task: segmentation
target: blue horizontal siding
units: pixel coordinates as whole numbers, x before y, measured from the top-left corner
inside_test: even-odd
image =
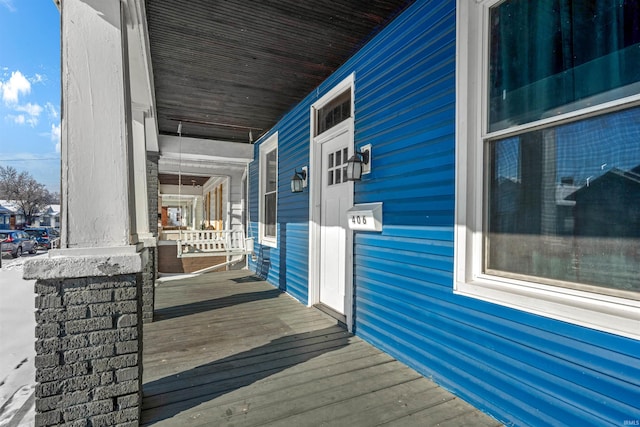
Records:
[[[251,217],[254,222],[252,226],[257,237],[259,212],[258,194],[259,182],[259,144],[278,131],[278,183],[277,206],[277,247],[273,248],[256,244],[257,260],[249,262],[249,268],[274,285],[288,293],[305,305],[308,300],[308,207],[309,203],[308,192],[298,193],[291,193],[290,182],[295,170],[300,171],[302,167],[309,164],[309,150],[300,150],[300,146],[308,146],[309,128],[308,110],[299,106],[288,114],[288,120],[282,121],[279,126],[268,132],[255,144],[254,161],[250,164],[251,194]]]
[[[504,320],[485,316],[484,322],[478,325],[478,313],[472,312],[459,314],[460,309],[443,295],[439,296],[438,285],[427,284],[424,279],[400,279],[404,284],[396,284],[399,279],[397,275],[367,277],[363,274],[360,278],[368,285],[357,289],[357,304],[361,306],[360,321],[393,336],[397,343],[391,353],[402,349],[404,353],[417,342],[421,343],[420,348],[428,349],[429,357],[437,357],[437,352],[447,352],[458,355],[452,358],[450,353],[440,363],[450,363],[454,366],[469,366],[468,356],[474,355],[472,366],[478,363],[498,369],[500,375],[525,384],[529,387],[542,387],[559,402],[576,391],[579,398],[567,403],[579,407],[579,411],[587,413],[596,410],[617,410],[617,415],[632,412],[635,398],[632,376],[633,369],[626,374],[611,370],[608,384],[602,384],[602,367],[596,370],[565,360],[556,360],[557,354],[549,353],[546,347],[532,346],[531,342],[523,343],[502,339],[500,333]],[[633,362],[629,357],[613,352],[606,352],[606,358],[598,361],[604,365],[611,365],[611,358],[618,363]],[[555,335],[550,342],[539,343],[555,346],[567,339]],[[601,398],[603,394],[620,401],[602,402]],[[451,377],[447,376],[443,382],[455,388]],[[396,340],[406,334],[406,341],[400,344]],[[527,389],[518,391],[523,396],[532,392]],[[580,359],[593,356],[590,352],[580,355]],[[573,348],[562,348],[575,353],[579,353]],[[510,369],[504,369],[505,363]]]
[[[355,185],[355,203],[383,202],[383,229],[380,233],[356,232],[354,238],[355,333],[507,424],[518,425],[616,425],[640,419],[640,342],[467,297],[453,294],[455,199],[455,42],[455,0],[417,1],[291,111],[275,126],[279,133],[278,249],[271,249],[271,265],[258,261],[250,266],[305,304],[308,297],[308,192],[292,194],[288,188],[293,171],[309,163],[309,110],[312,103],[351,73],[355,73],[355,145],[372,144],[372,172]],[[257,218],[257,191],[252,190],[251,218]],[[252,163],[250,177],[253,189],[257,188],[257,162]]]

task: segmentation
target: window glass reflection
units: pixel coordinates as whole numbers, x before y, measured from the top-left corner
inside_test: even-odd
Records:
[[[488,215],[486,239],[485,270],[494,274],[534,276],[554,280],[640,292],[640,107],[533,132],[488,143]]]

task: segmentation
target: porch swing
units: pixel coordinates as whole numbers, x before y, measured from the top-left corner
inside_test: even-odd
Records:
[[[203,273],[238,263],[247,255],[252,254],[254,250],[253,239],[245,237],[244,230],[184,230],[180,225],[178,237],[176,241],[177,249],[177,258],[181,258],[215,256],[223,256],[227,258],[227,261],[195,272],[193,273]],[[182,182],[181,163],[182,141],[182,122],[178,124],[179,146],[178,196],[179,200],[180,208],[182,210],[181,190]],[[181,211],[180,219],[181,223],[183,216]]]
[[[218,255],[217,256],[229,256],[247,255],[253,253],[253,239],[249,239],[245,238],[244,230],[196,230],[192,231],[186,230],[181,232],[177,241],[177,254],[178,258]]]

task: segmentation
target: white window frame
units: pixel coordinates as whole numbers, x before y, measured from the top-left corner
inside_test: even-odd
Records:
[[[635,339],[640,339],[640,301],[626,298],[489,275],[482,272],[483,236],[483,183],[484,157],[483,142],[487,137],[487,74],[488,64],[489,8],[500,0],[457,0],[456,131],[456,191],[454,277],[454,293],[494,303],[543,316]],[[491,138],[538,128],[553,123],[560,123],[627,108],[640,104],[640,95],[634,95],[581,110],[492,133]]]
[[[261,144],[259,148],[259,220],[258,229],[259,243],[266,246],[277,248],[277,241],[278,225],[277,221],[278,189],[278,182],[276,182],[276,236],[269,236],[265,234],[265,205],[264,198],[266,190],[266,180],[267,164],[266,160],[267,154],[276,149],[276,180],[278,180],[278,132],[276,132]]]

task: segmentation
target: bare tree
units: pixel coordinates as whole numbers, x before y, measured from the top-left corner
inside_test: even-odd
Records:
[[[50,196],[50,198],[48,202],[50,204],[60,204],[61,202],[61,197],[59,192],[49,192]]]
[[[38,183],[28,172],[24,171],[19,173],[15,168],[8,166],[6,167],[0,166],[0,196],[17,204],[26,218],[27,223],[31,223],[33,217],[49,204],[52,196],[43,184]]]

